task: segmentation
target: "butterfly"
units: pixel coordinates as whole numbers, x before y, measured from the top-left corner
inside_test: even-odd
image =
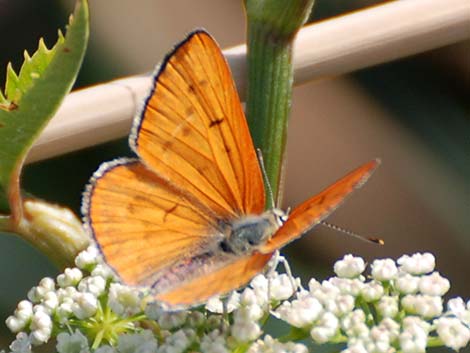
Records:
[[[196,30],[190,34],[167,55],[155,74],[151,91],[133,122],[129,143],[138,158],[123,158],[102,164],[94,174],[84,194],[82,210],[86,228],[91,232],[106,262],[126,285],[150,287],[154,298],[171,306],[191,306],[202,303],[215,295],[225,294],[244,285],[257,274],[264,270],[276,251],[308,231],[330,214],[353,190],[363,185],[380,162],[374,160],[363,165],[295,208],[289,215],[276,207],[265,211],[265,191],[262,172],[230,70],[221,50],[213,38],[204,30]]]

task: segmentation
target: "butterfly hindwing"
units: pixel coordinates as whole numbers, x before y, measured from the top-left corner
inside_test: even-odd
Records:
[[[202,252],[221,237],[220,229],[216,221],[198,208],[196,200],[190,200],[167,185],[138,160],[122,159],[101,166],[92,179],[85,196],[83,211],[85,218],[85,223],[95,238],[106,261],[126,284],[148,286],[152,285],[159,273],[181,260]]]
[[[155,298],[173,306],[180,305],[191,305],[206,301],[213,296],[226,293],[239,288],[247,283],[256,275],[264,269],[272,256],[272,253],[262,254],[256,252],[252,254],[236,258],[231,261],[224,262],[220,261],[219,265],[215,268],[210,268],[206,271],[200,271],[199,275],[195,276],[175,287],[171,290],[156,294]]]
[[[373,160],[356,169],[318,194],[307,200],[295,208],[290,214],[287,220],[266,244],[262,245],[259,249],[262,253],[270,253],[284,246],[288,243],[298,238],[308,231],[324,219],[340,205],[350,193],[364,184],[379,164],[379,160]]]
[[[210,35],[203,31],[195,31],[166,57],[155,76],[153,92],[147,100],[139,117],[135,119],[130,144],[148,167],[163,178],[196,198],[220,219],[231,219],[244,214],[259,213],[264,209],[264,188],[261,172],[241,104],[227,63],[218,45]]]

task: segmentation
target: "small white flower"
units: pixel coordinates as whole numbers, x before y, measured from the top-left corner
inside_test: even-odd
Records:
[[[274,272],[271,277],[267,278],[265,275],[261,274],[254,277],[250,284],[259,299],[258,300],[260,304],[266,302],[269,295],[269,300],[281,301],[290,298],[298,287],[300,280],[297,278],[292,278],[286,274],[281,274]]]
[[[371,302],[379,300],[383,295],[384,293],[384,289],[381,283],[376,281],[370,281],[372,282],[365,283],[365,284],[361,291],[361,294],[363,298],[366,302]]]
[[[328,312],[324,312],[311,330],[310,332],[311,336],[316,343],[320,344],[325,343],[335,336],[338,330],[339,326],[339,321],[337,317],[332,313]]]
[[[334,298],[334,299],[324,303],[325,310],[329,311],[336,315],[336,316],[341,317],[350,312],[354,309],[355,302],[355,298],[353,296],[346,294],[340,294]]]
[[[99,251],[95,245],[90,245],[87,249],[79,253],[75,259],[75,263],[78,268],[82,269],[89,270],[97,264],[100,258],[100,256]]]
[[[365,347],[364,346],[362,342],[357,342],[357,343],[350,345],[348,345],[348,348],[340,352],[343,353],[369,353]]]
[[[418,292],[420,277],[413,276],[408,273],[403,272],[399,274],[399,276],[395,281],[395,286],[398,291],[403,294],[414,294]]]
[[[118,283],[111,283],[109,290],[108,299],[108,303],[111,308],[116,314],[121,315],[126,315],[128,316],[133,315],[141,311],[140,307],[141,299],[141,293],[137,289],[122,285]]]
[[[55,283],[53,279],[48,277],[46,277],[42,279],[41,280],[39,283],[39,287],[40,287],[44,290],[44,294],[46,292],[55,290]]]
[[[89,276],[91,277],[86,277],[79,282],[78,286],[78,290],[82,292],[87,292],[92,294],[97,297],[104,293],[104,292],[106,288],[106,281],[103,277],[95,276]]]
[[[399,339],[401,351],[404,353],[424,353],[426,350],[427,341],[428,337],[428,332],[424,329],[418,325],[411,325],[404,328],[404,331],[400,334]]]
[[[18,304],[17,308],[14,313],[15,316],[23,320],[29,320],[31,317],[33,313],[33,305],[30,301],[26,300],[21,300]]]
[[[166,338],[165,342],[158,350],[159,353],[181,353],[185,351],[191,344],[194,340],[195,336],[195,332],[191,330],[179,330]],[[123,353],[132,353],[137,352],[134,350],[122,351],[118,345],[119,351]],[[156,351],[146,350],[141,353],[153,353]]]
[[[354,278],[358,276],[364,272],[365,268],[365,263],[363,259],[359,257],[355,257],[350,254],[344,256],[342,260],[338,261],[334,265],[334,271],[338,277],[343,278]]]
[[[263,299],[256,295],[254,290],[250,288],[246,288],[240,296],[239,304],[240,304],[239,308],[234,312],[234,320],[235,324],[240,323],[244,321],[256,321],[260,319],[264,315],[264,311],[258,303],[260,300],[263,301]]]
[[[333,277],[328,280],[330,283],[338,288],[342,294],[349,294],[354,296],[354,297],[358,296],[361,292],[361,291],[364,286],[364,282],[362,276],[358,277],[360,278],[348,279],[350,278],[345,278]]]
[[[273,278],[268,278],[268,281],[270,281],[270,299],[279,301],[288,299],[292,296],[299,287],[300,283],[300,279],[291,277],[287,274],[281,274],[275,273],[275,277],[274,275]]]
[[[69,300],[62,302],[59,306],[56,311],[57,317],[60,323],[65,323],[69,317],[70,317],[73,312],[73,304],[74,304],[73,300],[69,299]]]
[[[394,296],[384,296],[382,297],[381,297],[376,305],[376,308],[382,317],[388,317],[392,318],[396,316],[398,314],[399,308],[398,301],[398,297]]]
[[[48,277],[44,277],[40,282],[39,285],[32,288],[28,293],[28,298],[31,302],[36,303],[40,303],[43,298],[45,294],[51,291],[55,291],[55,283],[53,279]]]
[[[42,304],[47,310],[50,314],[51,313],[57,308],[59,304],[59,300],[57,294],[55,293],[57,292],[51,291],[45,294],[43,299]]]
[[[311,278],[313,279],[310,279],[308,285],[310,293],[312,293],[316,290],[321,289],[322,285],[320,282],[318,282],[315,278]]]
[[[93,276],[98,276],[103,278],[107,280],[110,279],[115,279],[116,277],[114,273],[107,265],[100,263],[98,263],[92,271],[91,274]]]
[[[419,284],[419,289],[421,293],[429,295],[438,296],[443,296],[450,288],[450,284],[449,280],[443,277],[437,272],[433,272],[432,274],[421,277]]]
[[[323,281],[320,286],[316,285],[315,282],[310,281],[309,286],[311,295],[317,299],[321,304],[326,305],[333,300],[341,293],[340,289],[333,284],[328,281]]]
[[[196,311],[190,311],[188,316],[187,319],[187,324],[188,326],[193,328],[197,328],[205,324],[205,316],[202,312]]]
[[[209,315],[206,320],[205,323],[205,327],[209,329],[210,330],[217,330],[222,328],[225,327],[225,319],[221,316],[223,315]]]
[[[32,345],[31,338],[30,338],[27,333],[21,332],[16,335],[16,339],[11,343],[9,347],[12,352],[13,353],[32,353]]]
[[[74,333],[70,334],[66,332],[59,333],[57,337],[57,346],[56,346],[58,353],[89,353],[90,351],[88,344],[87,338],[77,329]]]
[[[404,255],[397,260],[397,262],[400,266],[400,269],[410,274],[417,275],[429,273],[433,271],[435,267],[435,260],[434,256],[430,253],[426,253],[422,254],[421,253],[417,253],[410,256]]]
[[[394,341],[399,336],[400,330],[400,324],[394,320],[388,317],[386,317],[379,323],[378,327],[388,332],[390,339],[390,341]]]
[[[465,346],[469,343],[470,339],[470,329],[464,325],[462,323],[458,318],[452,318],[442,317],[434,321],[439,338],[443,341],[446,346],[451,348],[457,351]]]
[[[121,353],[155,353],[157,349],[157,341],[154,336],[150,330],[146,330],[141,332],[133,334],[128,334],[120,335],[118,341],[117,350]],[[181,340],[186,340],[187,338],[184,334],[180,336]]]
[[[245,288],[241,294],[240,295],[240,300],[239,298],[240,306],[246,306],[254,304],[260,304],[265,302],[267,298],[265,298],[258,296],[254,290],[250,288]]]
[[[49,339],[52,332],[52,325],[53,325],[51,317],[46,313],[42,311],[38,311],[33,314],[30,327],[32,343],[35,344],[39,344],[46,343]]]
[[[22,300],[24,301],[20,301],[14,313],[14,315],[10,316],[6,319],[6,324],[9,329],[14,333],[16,333],[24,329],[31,319],[33,315],[33,306],[31,302],[27,300]]]
[[[51,312],[47,307],[42,304],[36,304],[35,306],[34,304],[33,311],[34,313],[41,312],[46,314],[49,315],[51,314]]]
[[[181,327],[186,322],[188,315],[188,311],[184,311],[174,312],[163,311],[158,317],[157,320],[159,324],[162,329],[168,330]]]
[[[408,316],[403,319],[402,324],[403,328],[405,329],[409,328],[418,327],[423,330],[427,333],[429,333],[431,326],[430,324],[419,317],[415,316]]]
[[[314,321],[318,319],[323,310],[323,308],[319,301],[315,298],[309,295],[305,295],[296,299],[291,302],[286,301],[276,310],[276,314],[283,320],[287,322],[293,326],[301,328],[312,325]]]
[[[263,339],[258,340],[248,349],[247,353],[308,353],[308,350],[306,346],[302,344],[292,342],[282,343],[277,340],[272,338],[270,335],[266,335]]]
[[[378,281],[387,281],[397,278],[398,270],[395,263],[392,259],[377,259],[379,260],[374,260],[371,266],[371,274],[374,279]]]
[[[56,292],[60,303],[65,302],[63,301],[68,301],[69,299],[73,299],[78,292],[76,288],[71,286],[63,288],[59,288]]]
[[[450,299],[447,304],[448,311],[453,315],[454,315],[458,318],[465,324],[470,327],[470,300],[468,301],[466,305],[462,298],[458,297],[456,298]]]
[[[403,307],[408,313],[415,314],[419,315],[425,318],[433,318],[441,314],[443,310],[442,298],[440,297],[425,295],[407,295],[401,299],[401,303]]]
[[[262,332],[259,325],[255,322],[246,320],[247,321],[235,321],[231,328],[231,334],[237,341],[242,342],[247,342],[252,341],[259,337]]]
[[[264,314],[263,310],[259,305],[255,304],[252,304],[241,307],[234,312],[234,318],[235,322],[238,321],[246,321],[244,320],[256,321],[262,318]]]
[[[389,332],[385,329],[381,327],[375,326],[370,330],[369,339],[366,343],[366,347],[368,352],[375,353],[390,353],[396,350],[390,346],[390,336]]]
[[[216,296],[209,299],[206,305],[206,309],[211,312],[220,314],[224,313],[224,302],[225,302],[227,314],[232,312],[239,307],[240,294],[234,291],[230,294],[228,298],[220,299],[220,297]]]
[[[15,316],[12,315],[8,317],[5,322],[7,326],[12,333],[17,333],[21,331],[25,328],[27,322],[23,320],[21,320]]]
[[[202,353],[228,353],[231,351],[227,347],[225,338],[218,330],[214,330],[208,334],[204,335],[201,340],[200,347]]]
[[[80,319],[85,319],[92,316],[96,313],[98,306],[98,302],[96,297],[92,294],[87,292],[83,293],[80,292],[75,295],[74,302],[72,305],[72,310],[75,316]]]
[[[80,269],[76,268],[66,268],[63,273],[57,276],[57,283],[60,287],[64,288],[70,286],[75,286],[83,277],[83,275]]]
[[[144,311],[146,316],[150,319],[154,320],[158,320],[159,317],[163,315],[166,311],[159,302],[150,302],[146,304]]]
[[[368,337],[369,333],[369,329],[365,322],[366,322],[365,312],[359,309],[357,309],[352,312],[348,314],[341,319],[341,326],[345,333],[350,337],[362,337],[360,338]]]

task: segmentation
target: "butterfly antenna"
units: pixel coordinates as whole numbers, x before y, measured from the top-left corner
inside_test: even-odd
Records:
[[[379,238],[371,237],[365,237],[356,233],[327,222],[325,221],[321,221],[320,224],[324,226],[334,230],[353,237],[365,242],[377,244],[382,245],[384,245],[384,240]]]
[[[261,149],[257,147],[256,151],[259,162],[263,176],[264,181],[272,202],[271,208],[276,208],[275,204],[274,203],[274,198],[273,193],[267,174],[265,167],[264,161]]]

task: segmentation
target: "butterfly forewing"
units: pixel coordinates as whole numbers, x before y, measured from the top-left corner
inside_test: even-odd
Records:
[[[216,221],[198,208],[194,200],[190,200],[167,185],[139,161],[122,159],[103,165],[95,174],[89,187],[84,204],[84,212],[87,224],[100,247],[106,261],[127,284],[152,286],[160,271],[185,258],[189,258],[195,254],[202,252],[221,235]]]
[[[270,253],[284,246],[299,237],[319,223],[338,207],[350,193],[364,184],[376,168],[380,162],[377,160],[373,160],[356,169],[318,194],[299,205],[292,211],[287,220],[283,225],[266,244],[260,247],[260,251],[264,253]]]
[[[196,31],[170,53],[164,61],[155,77],[153,92],[146,102],[140,118],[135,120],[132,135],[130,139],[131,144],[144,163],[157,174],[196,198],[210,211],[222,219],[231,219],[244,214],[259,213],[264,209],[264,188],[260,170],[246,121],[230,71],[221,51],[215,42],[206,32]]]

